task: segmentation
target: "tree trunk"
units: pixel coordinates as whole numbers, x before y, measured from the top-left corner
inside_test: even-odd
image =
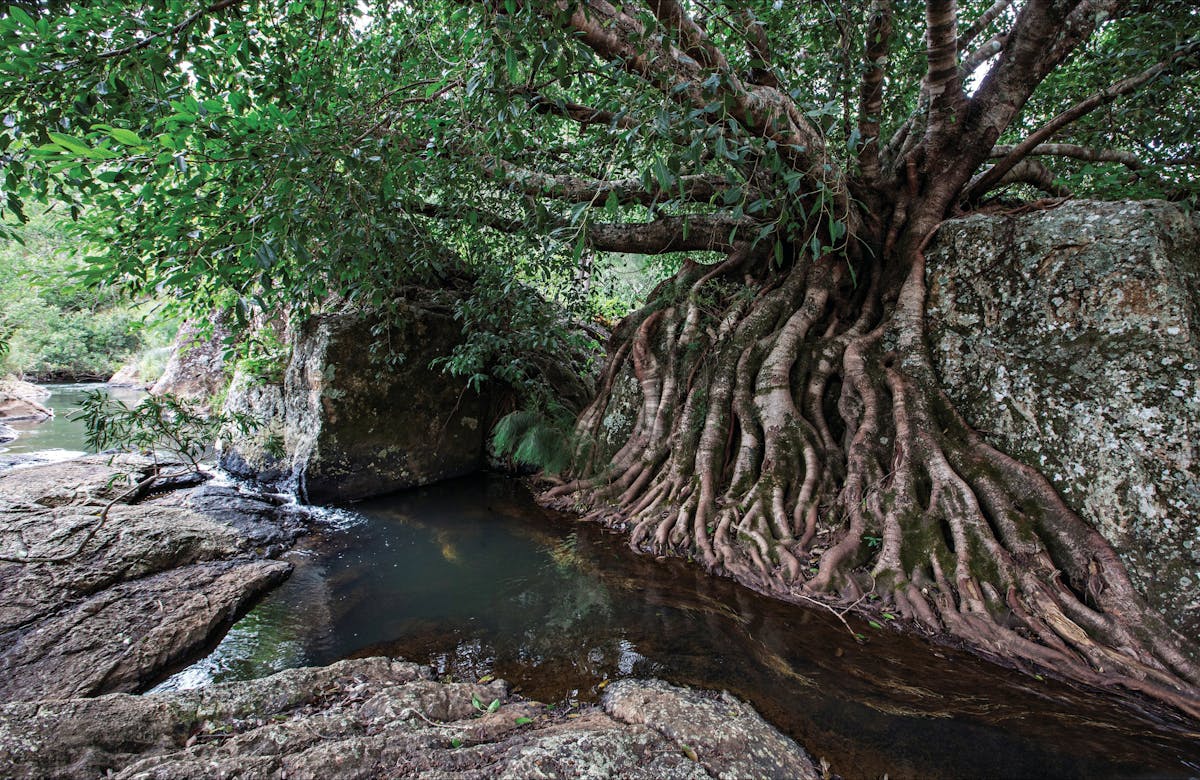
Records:
[[[1144,604],[1108,541],[1068,508],[1040,473],[989,446],[960,416],[938,385],[925,335],[926,288],[921,237],[933,229],[916,221],[899,239],[867,242],[855,274],[845,256],[832,253],[816,259],[799,252],[781,267],[770,258],[736,248],[723,263],[707,267],[689,263],[616,329],[600,394],[578,420],[581,448],[573,480],[544,494],[549,504],[578,510],[626,532],[634,549],[697,557],[708,569],[783,598],[894,612],[929,633],[944,633],[1028,668],[1029,663],[1091,684],[1126,686],[1200,717],[1200,669],[1179,650],[1184,640]],[[632,433],[608,464],[586,445],[597,439],[616,382],[630,371],[640,385],[641,404]]]

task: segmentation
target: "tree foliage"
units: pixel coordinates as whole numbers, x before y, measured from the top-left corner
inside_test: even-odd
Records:
[[[648,251],[722,249],[737,239],[781,245],[807,230],[813,211],[826,213],[831,243],[845,239],[836,191],[919,113],[926,56],[924,3],[820,4],[719,3],[686,9],[704,17],[696,31],[680,33],[647,8],[597,5],[601,26],[632,39],[628,52],[600,51],[570,22],[575,3],[406,3],[156,0],[134,4],[119,2],[9,4],[0,23],[5,59],[0,68],[0,144],[5,178],[3,212],[19,219],[51,198],[90,207],[89,228],[104,249],[93,258],[91,280],[119,281],[135,292],[163,287],[204,306],[235,297],[247,306],[320,301],[333,292],[378,303],[404,277],[438,275],[449,247],[475,261],[567,275],[585,248]],[[1154,4],[1090,3],[1100,29],[1035,91],[999,143],[1016,143],[1070,104],[1168,58],[1174,62],[1139,91],[1114,100],[1053,137],[1053,142],[1124,153],[1123,162],[1063,158],[1055,185],[1098,195],[1195,197],[1196,76],[1184,65],[1194,60],[1196,9],[1179,0]],[[807,124],[820,151],[757,125],[737,91],[754,80],[774,85]],[[886,73],[878,110],[860,117],[860,81],[875,66]],[[1000,10],[969,44],[986,46],[1014,25],[1015,5],[997,2]],[[870,64],[866,32],[884,7],[891,16],[879,56]],[[960,29],[984,16],[988,3],[960,5]],[[643,53],[647,68],[632,62],[644,40],[655,44]],[[964,79],[974,87],[995,57]],[[664,68],[664,43],[673,43],[676,60]]]

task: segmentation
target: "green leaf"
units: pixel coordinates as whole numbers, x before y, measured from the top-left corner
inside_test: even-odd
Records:
[[[533,722],[532,718],[524,716],[516,718],[514,722],[518,726],[522,725],[526,725]]]
[[[119,143],[129,146],[140,146],[144,143],[138,134],[130,130],[119,128],[110,128],[107,133]]]
[[[519,80],[519,65],[516,52],[510,48],[505,50],[505,60],[507,76],[510,83],[517,83]]]
[[[54,144],[68,151],[85,156],[91,156],[93,149],[74,137],[52,131],[47,134]]]

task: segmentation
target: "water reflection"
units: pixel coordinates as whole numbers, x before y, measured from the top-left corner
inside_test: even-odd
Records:
[[[163,687],[184,687],[263,675],[290,666],[328,663],[343,657],[389,654],[429,663],[442,675],[469,680],[492,674],[507,679],[526,696],[546,701],[596,698],[607,680],[628,676],[655,676],[683,684],[728,690],[752,702],[765,716],[847,777],[1146,777],[1184,777],[1200,774],[1200,750],[1190,726],[1159,713],[1139,712],[1105,698],[1005,671],[963,654],[854,623],[871,640],[860,646],[830,614],[779,604],[678,561],[656,562],[633,554],[601,529],[556,517],[534,506],[518,485],[501,479],[477,477],[355,506],[367,522],[311,537],[306,552],[293,556],[297,573],[238,624],[210,656],[167,681]]]

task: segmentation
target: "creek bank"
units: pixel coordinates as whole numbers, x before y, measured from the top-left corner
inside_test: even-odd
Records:
[[[170,779],[198,777],[290,778],[432,776],[471,778],[604,777],[681,779],[718,777],[819,778],[811,757],[743,703],[728,695],[680,689],[658,681],[624,680],[611,684],[600,705],[557,712],[509,694],[502,680],[479,684],[434,681],[430,668],[378,657],[339,662],[327,667],[292,669],[266,678],[181,692],[9,704],[0,708],[0,774],[22,778],[51,775],[67,778],[113,777]]]
[[[0,379],[0,422],[9,421],[41,421],[53,417],[53,411],[42,403],[51,395],[49,391],[34,384],[13,378]]]
[[[292,565],[271,559],[289,547],[303,529],[303,512],[220,485],[182,486],[136,500],[136,485],[152,473],[153,462],[145,457],[96,455],[53,464],[14,469],[0,475],[0,701],[77,697],[141,689],[210,643],[259,595],[286,578]]]

